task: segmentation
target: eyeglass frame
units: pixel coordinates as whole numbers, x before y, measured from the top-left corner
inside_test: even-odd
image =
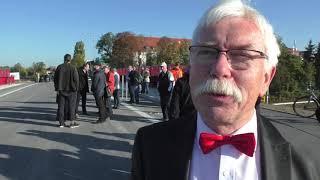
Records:
[[[251,59],[249,57],[248,60],[251,60],[259,58],[269,59],[267,58],[269,58],[267,54],[266,56],[266,53],[256,50],[250,49],[236,49],[220,50],[221,49],[214,47],[216,46],[208,45],[193,45],[189,46],[189,51],[191,55],[192,51],[191,49],[195,47],[200,47],[200,48],[202,47],[212,49],[216,51],[217,51],[217,57],[214,58],[218,59],[218,58],[221,53],[225,53],[227,59],[230,60],[229,52],[235,50],[239,50],[239,51],[243,50],[248,51],[259,53],[260,57],[256,57],[256,58],[254,57]]]

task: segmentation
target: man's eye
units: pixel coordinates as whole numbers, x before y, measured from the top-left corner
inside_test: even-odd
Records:
[[[230,52],[230,56],[238,58],[253,58],[259,55],[256,54],[258,53],[256,53],[252,51],[247,51],[241,50],[239,51],[235,50],[237,51],[232,51]]]
[[[215,51],[209,50],[200,50],[198,53],[199,56],[213,56],[217,54]]]

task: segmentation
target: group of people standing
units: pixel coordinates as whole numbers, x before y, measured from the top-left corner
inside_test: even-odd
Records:
[[[95,122],[98,123],[102,123],[106,121],[106,120],[110,120],[110,118],[113,113],[112,109],[118,109],[120,102],[119,96],[120,88],[120,77],[118,73],[117,72],[116,68],[110,69],[110,66],[98,62],[94,64],[94,72],[93,74],[91,90],[93,93],[98,109],[99,119]],[[114,96],[114,105],[112,108],[111,101],[111,96]]]
[[[129,93],[130,99],[129,103],[131,104],[134,103],[138,104],[140,103],[139,98],[139,94],[148,94],[149,92],[150,76],[150,72],[148,67],[142,67],[141,69],[141,73],[137,70],[135,66],[129,66],[128,69],[127,77],[126,77],[128,84]]]
[[[189,67],[185,67],[185,72],[180,68],[180,64],[176,63],[174,67],[169,70],[167,65],[164,61],[160,66],[160,72],[157,81],[157,89],[159,93],[160,97],[160,103],[164,121],[171,119],[178,119],[181,114],[186,113],[193,112],[194,110],[190,94],[189,79]],[[149,94],[150,76],[150,72],[148,67],[141,67],[140,72],[135,66],[129,66],[126,80],[127,79],[130,98],[129,104],[133,104],[134,103],[139,104],[139,94]]]
[[[86,63],[78,69],[70,63],[72,58],[70,54],[66,54],[64,57],[64,63],[59,65],[55,71],[54,80],[55,91],[57,91],[57,98],[56,100],[58,105],[57,116],[57,121],[59,121],[59,127],[67,127],[65,122],[68,120],[72,121],[69,126],[71,128],[77,127],[80,125],[75,120],[79,117],[78,112],[79,112],[78,108],[81,98],[82,100],[82,115],[88,115],[86,108],[86,96],[89,91],[88,74],[90,68],[90,64]],[[91,90],[94,96],[98,109],[99,119],[94,123],[102,123],[109,119],[112,114],[112,108],[118,109],[120,101],[119,99],[120,81],[120,77],[115,68],[111,70],[108,65],[103,65],[99,62],[94,64],[94,71],[92,81]],[[114,96],[114,106],[112,107],[111,102],[111,96]]]
[[[187,113],[191,113],[195,110],[191,99],[190,93],[189,80],[189,67],[186,67],[184,74],[180,66],[177,62],[174,67],[169,71],[167,65],[164,61],[160,66],[161,67],[161,71],[158,78],[157,88],[160,96],[160,103],[164,121],[177,119],[183,114]]]

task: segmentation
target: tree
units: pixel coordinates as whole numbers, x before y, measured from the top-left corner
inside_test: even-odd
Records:
[[[304,56],[303,54],[304,63],[303,67],[305,72],[304,76],[305,75],[303,80],[307,83],[313,85],[314,85],[315,80],[316,70],[314,65],[315,61],[314,56],[315,46],[312,42],[312,40],[311,39],[305,49]]]
[[[155,52],[149,51],[148,51],[146,55],[146,65],[149,66],[157,65],[157,56]]]
[[[317,89],[320,89],[320,43],[318,43],[317,49],[315,55],[315,63],[314,61],[316,71],[315,76],[315,87],[316,85]]]
[[[312,57],[314,56],[315,46],[312,42],[312,40],[309,40],[309,42],[307,46],[305,48],[306,51],[304,52],[303,57],[304,61],[307,62],[311,62],[313,61]]]
[[[179,57],[181,61],[181,63],[185,64],[189,64],[189,47],[191,44],[191,42],[186,40],[182,40],[184,41],[181,41],[179,48]]]
[[[46,66],[44,62],[33,62],[32,66],[31,66],[30,70],[32,74],[32,75],[36,75],[36,73],[40,73],[38,74],[42,75],[46,74]]]
[[[26,68],[25,68],[19,63],[15,64],[11,69],[11,72],[19,72],[20,73],[20,77],[23,78],[25,78],[27,76],[27,72]]]
[[[161,62],[165,62],[168,64],[173,64],[177,62],[180,62],[179,50],[179,46],[178,43],[166,37],[162,37],[157,44],[156,50],[157,54],[157,64],[160,64]]]
[[[112,66],[121,67],[125,67],[129,65],[138,65],[134,63],[134,59],[135,53],[139,51],[140,47],[139,41],[135,35],[133,33],[129,32],[123,32],[117,34],[113,45],[112,52],[112,57],[110,63]]]
[[[281,38],[278,38],[278,42],[280,46],[281,54],[278,59],[279,59],[277,68],[277,72],[270,86],[269,90],[271,97],[271,101],[277,101],[290,100],[295,97],[301,94],[306,86],[304,79],[305,73],[303,66],[303,62],[299,56],[296,56],[289,53],[288,49],[284,43],[283,43]]]
[[[77,41],[79,42],[76,42],[74,51],[74,55],[72,60],[72,64],[76,66],[77,67],[81,67],[85,62],[85,52],[84,43],[81,41]]]
[[[112,50],[115,39],[115,37],[113,33],[111,32],[109,32],[101,36],[96,45],[97,50],[98,48],[98,53],[100,54],[102,58],[105,62],[109,62],[112,56]]]

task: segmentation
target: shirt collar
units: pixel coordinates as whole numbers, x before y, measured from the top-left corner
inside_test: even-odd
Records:
[[[257,121],[256,110],[254,109],[253,115],[247,123],[239,129],[232,133],[231,135],[234,135],[248,133],[254,133],[255,138],[256,142],[258,142],[257,139],[258,136],[257,131]],[[198,142],[199,142],[200,134],[200,133],[205,132],[217,134],[216,132],[207,126],[204,122],[204,121],[199,112],[197,114],[197,126],[196,141],[198,145],[199,148],[201,149]],[[256,152],[257,146],[257,145],[256,145],[255,150]]]

